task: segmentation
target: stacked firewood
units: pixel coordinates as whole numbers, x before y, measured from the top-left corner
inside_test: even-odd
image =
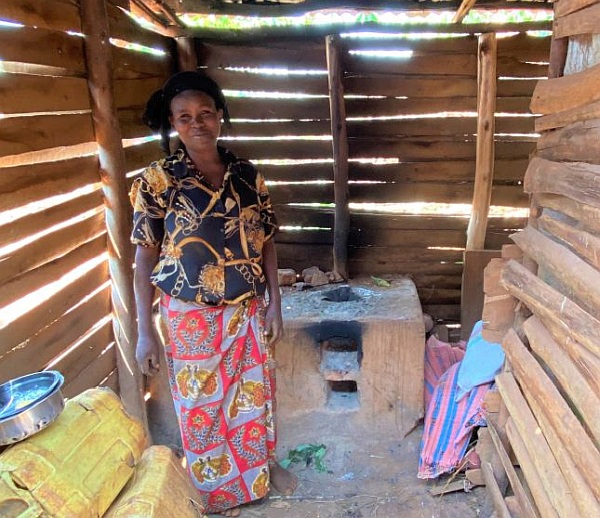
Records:
[[[533,197],[528,227],[512,237],[521,252],[507,247],[501,258],[491,261],[485,272],[484,338],[502,342],[508,361],[496,380],[501,396],[499,412],[490,415],[489,435],[493,446],[482,451],[482,472],[494,476],[486,484],[498,516],[585,517],[600,516],[600,184],[600,34],[600,1],[560,0],[554,4],[556,17],[550,62],[550,79],[540,82],[534,93],[530,110],[543,115],[536,119],[536,130],[541,132],[536,154],[531,160],[525,176],[524,189]]]

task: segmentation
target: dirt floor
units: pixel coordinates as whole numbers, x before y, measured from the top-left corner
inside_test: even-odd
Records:
[[[250,518],[353,518],[373,517],[386,518],[461,518],[484,517],[485,488],[479,487],[467,492],[458,492],[437,496],[430,495],[431,489],[443,485],[448,479],[432,481],[419,480],[416,475],[422,427],[418,427],[403,440],[394,442],[375,442],[365,447],[358,445],[361,441],[355,437],[323,436],[321,442],[326,448],[326,454],[322,460],[328,472],[321,473],[316,470],[314,465],[292,464],[289,468],[299,477],[299,487],[292,497],[281,496],[273,492],[263,504],[244,507],[241,517]],[[289,450],[297,447],[305,439],[301,429],[296,428],[295,432],[282,430],[280,442],[280,457],[285,458]]]

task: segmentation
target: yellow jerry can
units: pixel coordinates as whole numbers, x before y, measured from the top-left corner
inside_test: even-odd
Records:
[[[130,478],[148,442],[141,423],[126,413],[118,396],[108,388],[96,388],[87,390],[67,402],[64,410],[54,423],[44,430],[22,442],[15,444],[0,454],[0,515],[4,518],[30,518],[39,517],[82,518],[102,516]]]
[[[108,511],[104,518],[199,518],[205,516],[196,490],[179,460],[171,449],[165,446],[151,446],[144,453],[140,462],[136,468],[134,475],[121,494]]]

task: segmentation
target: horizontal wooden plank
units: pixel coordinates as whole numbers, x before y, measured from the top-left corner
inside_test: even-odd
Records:
[[[553,27],[553,34],[555,38],[560,38],[585,34],[595,34],[599,33],[598,21],[600,18],[600,3],[595,4],[578,11],[562,17],[557,18],[554,22]]]
[[[90,332],[88,336],[84,339],[75,348],[71,350],[56,363],[51,367],[62,373],[66,380],[73,380],[78,376],[114,341],[112,322],[109,318],[104,324]]]
[[[477,122],[475,117],[434,117],[414,119],[358,121],[347,121],[347,131],[350,138],[357,137],[380,136],[467,136],[472,138],[476,133]],[[496,117],[496,134],[517,133],[534,133],[534,118],[516,117]]]
[[[477,58],[476,53],[468,54],[437,54],[431,53],[423,56],[413,56],[405,58],[379,58],[360,55],[349,55],[345,56],[344,66],[346,75],[375,75],[384,74],[393,76],[397,75],[442,76],[446,80],[449,76],[456,77],[477,77]]]
[[[362,180],[396,182],[440,182],[445,183],[474,181],[475,163],[474,159],[469,160],[408,162],[402,162],[395,164],[364,164],[353,162],[349,163],[349,176],[351,180]],[[514,183],[522,181],[529,162],[528,157],[519,159],[497,159],[494,164],[494,182],[498,184],[505,183]]]
[[[231,128],[223,128],[221,135],[229,137],[265,137],[290,136],[331,135],[331,124],[329,120],[324,119],[322,120],[279,122],[237,122],[233,123]]]
[[[172,72],[173,63],[171,59],[170,55],[156,55],[120,47],[112,46],[113,68],[114,79],[139,79],[153,77],[167,78]]]
[[[294,230],[280,229],[277,235],[277,242],[281,244],[296,244],[319,245],[332,245],[333,241],[333,230],[318,229],[304,230]]]
[[[351,212],[351,227],[364,231],[410,230],[433,231],[466,231],[468,224],[469,218],[461,216],[429,215],[385,214],[364,213],[358,212]],[[513,229],[523,228],[527,218],[505,218],[489,217],[487,227],[489,231],[497,231],[505,229]]]
[[[110,313],[110,288],[107,284],[106,287],[87,300],[70,310],[33,336],[29,338],[26,345],[21,344],[8,350],[2,349],[0,363],[0,384],[12,378],[32,372],[41,370],[53,359],[70,346],[90,329],[97,321]]]
[[[77,75],[82,76],[86,73],[83,46],[83,38],[70,35],[64,32],[58,32],[45,29],[24,27],[17,28],[11,27],[0,27],[0,58],[5,61],[20,62],[57,67],[65,69],[65,75]]]
[[[237,97],[229,97],[227,101],[230,114],[232,118],[263,119],[329,119],[330,115],[329,100],[324,96],[320,98],[294,99],[247,98]]]
[[[332,269],[333,262],[332,247],[327,245],[286,244],[276,243],[276,247],[278,259],[278,264],[279,268],[292,268],[299,272],[310,266],[317,266],[324,271],[328,271]]]
[[[327,70],[324,40],[318,43],[297,41],[289,42],[284,39],[276,42],[271,42],[267,45],[229,45],[203,44],[198,47],[199,61],[202,65],[213,68],[238,67],[258,68],[262,67],[313,70]]]
[[[127,109],[122,109],[118,110],[117,115],[119,122],[119,126],[121,133],[122,139],[130,139],[148,136],[153,134],[152,130],[142,122],[142,118],[143,110],[140,106],[139,108]]]
[[[0,156],[5,156],[40,150],[54,147],[74,145],[87,142],[95,141],[95,135],[90,112],[81,114],[28,116],[24,117],[13,117],[0,119]]]
[[[600,208],[584,204],[570,198],[563,196],[551,194],[539,194],[534,196],[534,202],[540,207],[547,207],[555,211],[561,212],[578,221],[583,227],[588,229],[593,233],[600,234]]]
[[[3,226],[0,235],[0,245],[4,246],[30,236],[34,233],[42,232],[54,226],[62,223],[79,216],[87,211],[103,206],[103,200],[101,190],[97,190],[80,197],[44,210],[22,217]]]
[[[390,260],[384,259],[375,254],[366,260],[361,261],[349,258],[348,262],[351,275],[357,275],[364,274],[375,275],[392,274],[409,275],[419,273],[426,271],[432,275],[462,275],[462,264],[458,264],[441,262],[429,262]]]
[[[473,35],[458,35],[454,37],[438,39],[419,39],[387,38],[384,33],[381,38],[371,37],[362,39],[348,38],[342,39],[342,47],[345,52],[352,50],[411,50],[414,56],[427,56],[431,54],[446,54],[450,55],[459,54],[476,54],[478,44],[477,37]]]
[[[59,161],[5,168],[0,168],[0,206],[5,210],[10,210],[33,202],[40,201],[50,196],[65,194],[84,186],[99,182],[98,161],[97,157],[92,156]]]
[[[578,107],[539,117],[535,121],[535,127],[537,132],[563,127],[570,124],[578,122],[596,119],[600,117],[600,101],[596,101]]]
[[[368,186],[351,184],[349,201],[355,203],[409,203],[413,202],[448,203],[471,203],[473,188],[472,184],[448,184],[442,185],[435,183],[407,183],[405,184],[369,184]],[[333,203],[333,184],[284,184],[270,186],[271,200],[276,204],[292,203],[301,201],[305,203]],[[507,186],[499,185],[492,188],[492,205],[519,207],[529,207],[529,198],[524,194],[521,186]]]
[[[421,288],[417,287],[417,290],[421,304],[434,304],[438,305],[449,304],[461,304],[461,289],[439,288],[435,287],[431,288]]]
[[[41,237],[21,248],[0,258],[0,290],[2,290],[2,284],[46,263],[53,261],[78,248],[89,241],[94,240],[100,248],[106,249],[106,231],[103,211],[74,224]]]
[[[327,95],[328,89],[326,70],[321,75],[296,75],[262,74],[245,71],[237,71],[209,68],[206,72],[212,78],[225,90],[235,90],[261,92],[261,91],[294,93],[298,94]]]
[[[65,379],[65,384],[63,392],[66,398],[72,398],[85,390],[99,385],[102,381],[114,371],[116,364],[116,348],[114,345],[96,358],[82,370],[78,376],[72,379]]]
[[[85,262],[99,256],[106,251],[106,241],[103,237],[102,239],[94,239],[69,251],[64,255],[25,273],[0,284],[0,299],[4,305],[10,304],[41,288],[49,283],[57,281]]]
[[[546,80],[538,83],[533,94],[531,105],[531,109],[534,113],[547,114],[559,112],[580,107],[589,103],[600,100],[600,91],[597,87],[600,80],[600,64],[599,64],[574,74]]]
[[[500,77],[523,78],[546,78],[548,75],[548,55],[543,61],[545,62],[524,62],[521,56],[498,57],[497,64],[497,75]]]
[[[578,122],[553,131],[543,133],[537,143],[537,155],[548,160],[559,161],[576,161],[600,164],[600,148],[597,144],[600,138],[600,119]]]
[[[384,229],[373,227],[361,228],[351,227],[349,235],[349,245],[359,247],[371,246],[382,247],[408,247],[417,248],[422,247],[426,249],[436,247],[443,247],[464,248],[466,244],[466,236],[464,231],[460,230],[432,230],[425,231],[418,229]]]
[[[15,74],[0,74],[0,112],[7,114],[22,113],[85,110],[90,110],[89,96],[86,79],[81,78],[39,76]]]
[[[144,168],[150,165],[150,163],[164,157],[164,153],[160,149],[158,141],[154,140],[138,145],[126,147],[124,150],[125,163],[126,171],[128,172]]]
[[[351,119],[355,117],[378,117],[406,115],[433,114],[448,112],[469,112],[476,113],[477,105],[477,100],[475,96],[466,96],[462,97],[448,97],[414,98],[399,99],[392,97],[387,97],[378,99],[368,98],[349,98],[345,99],[347,117]],[[528,112],[530,97],[522,101],[523,110]]]
[[[445,76],[428,76],[424,78],[408,76],[396,76],[383,74],[377,75],[361,75],[358,74],[344,78],[345,94],[364,95],[370,95],[397,96],[435,98],[462,97],[473,97],[477,95],[477,82],[475,78],[467,78],[457,77],[449,78]]]
[[[334,218],[333,208],[328,209],[317,207],[306,207],[283,205],[272,205],[279,225],[284,226],[318,227],[327,228],[333,228]]]
[[[76,4],[67,0],[57,0],[50,2],[43,0],[3,0],[0,4],[0,19],[13,22],[20,23],[27,26],[66,32],[71,31],[81,32],[81,26],[79,14],[79,10]]]
[[[110,372],[108,376],[101,381],[99,386],[108,388],[118,395],[120,394],[120,391],[118,375],[118,369],[116,368]]]
[[[268,159],[307,159],[332,158],[332,144],[330,140],[275,140],[253,141],[234,141],[225,139],[221,141],[224,146],[230,149],[240,157],[251,160]]]
[[[452,266],[448,270],[449,272],[462,273],[463,250],[429,249],[422,246],[415,246],[411,247],[405,246],[356,246],[350,245],[348,251],[349,260],[356,261],[373,261],[374,263],[380,264],[392,262],[404,265],[411,265],[410,273],[423,273],[434,274],[449,273],[445,271],[439,272],[432,272],[429,268],[434,265],[447,266]]]
[[[562,0],[556,4],[555,9],[555,14],[556,18],[560,18],[565,16],[573,12],[575,12],[585,8],[586,7],[597,3],[598,0]]]
[[[135,43],[167,52],[169,51],[171,44],[169,39],[159,34],[144,28],[137,23],[120,9],[109,2],[106,3],[110,37],[120,39],[128,42]]]
[[[141,118],[147,101],[154,92],[162,87],[168,76],[161,76],[157,74],[153,77],[138,79],[115,79],[114,84],[115,106],[119,109],[128,108],[138,110]]]
[[[600,185],[597,178],[600,173],[600,166],[582,163],[565,163],[549,161],[535,156],[531,161],[525,176],[524,188],[527,193],[541,193],[560,194],[589,205],[600,207]]]
[[[75,281],[59,290],[55,294],[27,313],[11,321],[9,325],[0,329],[0,341],[7,349],[17,346],[47,326],[103,284],[108,278],[108,267],[107,262],[103,262]]]
[[[382,138],[374,139],[353,138],[349,140],[349,153],[351,158],[397,158],[402,161],[407,161],[469,159],[475,159],[475,142],[467,142],[455,140],[446,140],[424,137],[423,138],[389,139]],[[535,148],[535,143],[516,143],[495,142],[495,158],[500,159],[512,159],[528,157]]]

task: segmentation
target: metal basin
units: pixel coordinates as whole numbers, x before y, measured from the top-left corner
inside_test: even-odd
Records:
[[[61,388],[64,382],[63,375],[56,371],[47,371],[31,374],[12,380],[0,385],[0,446],[20,441],[40,431],[54,421],[62,411],[64,407],[64,399],[61,392]]]

